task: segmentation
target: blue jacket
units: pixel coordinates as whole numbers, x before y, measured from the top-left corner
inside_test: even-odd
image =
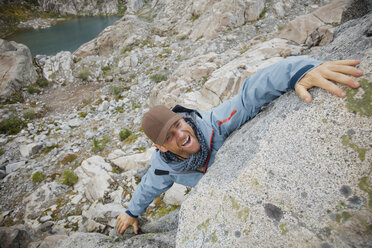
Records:
[[[245,79],[239,93],[231,99],[208,111],[200,113],[195,110],[189,110],[179,106],[172,111],[178,112],[189,111],[195,111],[197,115],[196,121],[209,145],[210,149],[209,159],[206,164],[199,167],[205,167],[205,172],[208,167],[213,165],[214,159],[217,152],[229,135],[247,121],[254,117],[259,111],[261,107],[269,103],[290,89],[294,89],[297,82],[310,70],[314,67],[319,65],[323,62],[312,59],[297,57],[291,57],[268,67]],[[144,213],[149,204],[159,195],[171,187],[174,182],[192,187],[194,187],[204,174],[197,171],[184,174],[177,174],[160,156],[160,151],[156,149],[151,158],[151,166],[141,181],[134,193],[128,206],[127,213],[132,216],[138,216]]]

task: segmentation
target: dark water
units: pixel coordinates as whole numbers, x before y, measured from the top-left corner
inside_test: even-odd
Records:
[[[73,52],[83,44],[93,39],[103,30],[108,26],[112,25],[116,21],[122,17],[80,17],[64,22],[63,22],[49,28],[35,30],[31,29],[18,32],[6,38],[8,40],[12,40],[24,44],[29,47],[33,56],[40,54],[49,55],[54,55],[60,51],[68,51]]]

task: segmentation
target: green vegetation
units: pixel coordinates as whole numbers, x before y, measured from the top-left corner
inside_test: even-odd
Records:
[[[169,205],[171,206],[163,207],[158,209],[154,212],[153,217],[156,221],[157,220],[169,213],[179,208],[181,206],[173,205]]]
[[[38,86],[43,88],[48,86],[49,84],[48,80],[47,80],[43,77],[39,78],[36,82],[36,86],[37,84]]]
[[[30,94],[35,94],[40,93],[40,90],[37,88],[31,85],[32,86],[28,86],[27,88],[27,92]]]
[[[232,204],[232,208],[236,210],[239,210],[240,206],[239,205],[235,199],[236,198],[230,197],[231,202]]]
[[[8,98],[8,99],[1,103],[5,105],[8,104],[20,103],[24,103],[25,99],[24,101],[23,95],[21,91],[17,91],[17,92],[13,94],[9,97]]]
[[[70,163],[76,159],[77,157],[77,155],[75,154],[69,154],[65,156],[61,161],[62,164],[66,164]]]
[[[119,106],[115,107],[115,113],[123,113],[124,111],[124,106],[122,105],[123,106]]]
[[[83,59],[80,57],[75,57],[74,55],[73,59],[73,63],[77,63],[81,61]]]
[[[85,112],[79,112],[78,114],[81,118],[85,118],[88,114]]]
[[[0,123],[0,134],[16,134],[21,131],[24,126],[25,128],[25,122],[24,122],[19,118],[13,115],[6,119],[2,120]]]
[[[73,171],[69,170],[64,170],[63,174],[62,175],[62,184],[69,185],[67,186],[72,186],[77,183],[78,179],[78,177]]]
[[[127,9],[126,3],[125,5],[122,1],[118,1],[118,15],[120,16],[124,16],[125,13]]]
[[[206,232],[208,228],[209,224],[210,225],[209,221],[210,223],[210,218],[208,218],[208,219],[197,226],[197,229],[200,231],[202,229],[206,230],[204,231]]]
[[[167,76],[163,74],[152,74],[150,77],[151,80],[157,83],[167,80]]]
[[[134,134],[131,134],[125,141],[125,143],[133,143],[137,140],[138,136]]]
[[[119,132],[119,134],[120,140],[123,141],[127,139],[132,133],[130,130],[126,129],[125,129]]]
[[[125,91],[129,90],[131,88],[127,86],[117,85],[111,85],[110,88],[111,93],[114,95],[118,95]]]
[[[268,10],[268,9],[269,8],[265,7],[264,8],[261,13],[260,12],[259,19],[260,19],[264,17]]]
[[[100,69],[103,69],[101,70],[105,72],[111,70],[111,67],[109,66],[104,66]]]
[[[27,120],[31,120],[36,118],[37,116],[37,115],[34,110],[30,109],[32,110],[28,110],[23,113],[23,118]]]
[[[203,35],[201,35],[195,40],[197,41],[203,38]]]
[[[372,208],[372,192],[371,183],[368,177],[362,177],[359,181],[358,187],[363,191],[367,193],[368,195],[368,204],[369,208]]]
[[[27,0],[20,4],[16,1],[6,1],[0,4],[0,9],[2,24],[0,27],[0,34],[4,37],[18,30],[17,24],[22,21],[26,21],[31,19],[42,18],[51,18],[58,17],[54,14],[42,11],[40,11],[35,7],[38,5],[37,1],[29,0],[28,2]]]
[[[281,231],[281,234],[284,235],[288,233],[288,229],[286,228],[286,224],[281,224],[279,227]]]
[[[32,176],[32,182],[37,183],[43,181],[45,178],[46,180],[46,175],[42,172],[40,171],[35,172]]]
[[[249,46],[248,48],[246,45],[244,45],[242,50],[240,50],[240,54],[242,54],[249,50]]]
[[[152,5],[146,4],[143,8],[137,11],[136,15],[140,18],[147,20],[149,22],[153,22],[153,18],[151,6]]]
[[[58,146],[57,144],[54,144],[48,147],[43,148],[40,152],[40,153],[45,154],[49,153],[49,152],[55,148],[59,147]]]
[[[283,30],[286,26],[287,25],[279,25],[278,28],[279,31]]]
[[[124,54],[131,51],[133,48],[132,46],[127,46],[123,49],[122,54]]]
[[[200,14],[193,14],[190,19],[190,20],[194,22],[196,20],[200,17]]]
[[[137,103],[132,102],[132,110],[134,110],[138,108],[141,108],[141,105],[135,104]]]
[[[116,174],[120,174],[119,170],[115,167],[112,167],[112,172]]]
[[[348,146],[355,150],[357,153],[358,151],[358,156],[361,161],[363,161],[365,160],[365,156],[366,152],[368,149],[359,147],[355,144],[351,143],[351,140],[352,136],[350,135],[343,135],[342,138],[342,143],[344,146]]]
[[[244,208],[238,212],[238,217],[239,219],[243,219],[245,223],[247,221],[249,214],[249,208],[246,207]]]
[[[93,141],[93,146],[92,150],[93,152],[102,151],[105,147],[108,142],[110,142],[110,139],[107,137],[105,136],[101,139],[103,140],[99,140],[94,138]]]
[[[141,153],[146,151],[146,148],[142,146],[141,146],[136,149],[140,152],[141,152]]]
[[[86,70],[84,71],[83,71],[78,74],[78,78],[82,79],[83,81],[87,81],[89,77],[90,73],[90,72]]]
[[[212,234],[212,242],[215,243],[218,241],[218,238],[216,234],[216,232],[215,230]]]
[[[365,79],[363,79],[359,81],[360,85],[360,88],[356,89],[348,88],[350,87],[345,87],[344,89],[347,95],[346,102],[346,107],[351,111],[353,111],[365,116],[372,116],[372,83]],[[362,91],[363,95],[359,95]]]
[[[342,212],[341,214],[337,214],[336,216],[336,220],[339,224],[342,220],[345,220],[346,221],[352,217],[350,213],[346,212]]]
[[[0,148],[0,156],[4,154],[5,152],[3,148]]]

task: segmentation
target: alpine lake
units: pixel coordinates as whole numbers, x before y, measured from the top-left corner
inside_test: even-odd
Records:
[[[79,17],[61,22],[51,27],[42,29],[30,29],[18,31],[10,36],[6,37],[6,40],[11,40],[24,44],[30,48],[33,58],[37,55],[54,55],[61,51],[68,51],[73,52],[83,44],[95,38],[103,30],[121,18],[118,16],[96,16],[92,17]]]

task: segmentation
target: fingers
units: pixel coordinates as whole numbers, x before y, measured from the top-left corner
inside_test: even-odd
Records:
[[[120,214],[117,219],[117,229],[118,233],[122,234],[127,229],[129,225],[128,221],[125,221],[125,218],[124,214]]]
[[[118,233],[123,234],[128,227],[129,227],[129,223],[122,223],[118,225],[117,228]]]
[[[134,230],[134,233],[137,234],[139,229],[138,226],[138,222],[137,218],[130,217],[130,216],[125,213],[121,213],[117,218],[117,226],[116,224],[117,231],[119,234],[123,234],[128,227],[132,225]]]
[[[138,221],[137,220],[133,223],[134,233],[137,234],[138,234],[138,228],[139,230],[138,225]]]
[[[358,82],[352,78],[344,74],[332,71],[328,71],[327,74],[328,75],[324,78],[331,80],[348,86],[352,88],[356,88],[360,86],[359,82]]]
[[[297,85],[295,88],[296,93],[300,96],[301,99],[307,103],[310,103],[312,100],[312,98],[310,94],[305,87],[301,85]]]
[[[305,102],[310,103],[312,99],[310,94],[307,90],[315,86],[322,88],[328,91],[333,94],[342,98],[346,96],[346,93],[334,83],[330,81],[332,81],[346,85],[352,88],[357,88],[361,85],[355,79],[349,76],[359,77],[363,75],[363,72],[355,67],[361,62],[358,60],[340,60],[336,61],[326,62],[317,67],[305,74],[305,76],[296,84],[295,88],[297,93]]]
[[[359,64],[360,64],[360,60],[336,60],[338,61],[333,61],[325,62],[329,64],[344,65],[355,66]]]
[[[352,66],[340,65],[331,64],[328,68],[332,71],[341,73],[349,75],[356,77],[359,77],[363,75],[363,72],[359,69]]]

